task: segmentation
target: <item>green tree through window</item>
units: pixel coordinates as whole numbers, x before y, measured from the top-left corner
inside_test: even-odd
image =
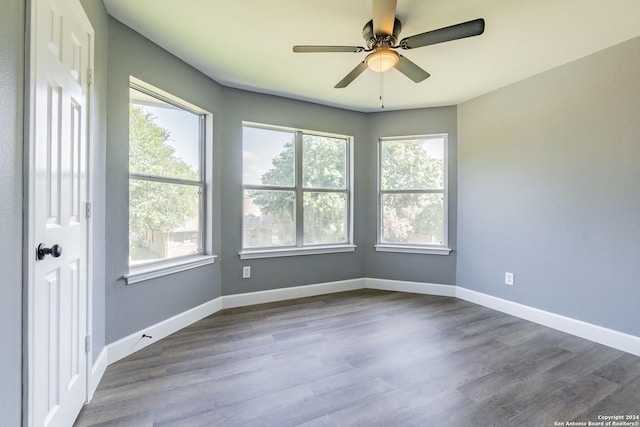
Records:
[[[254,207],[259,209],[259,214],[249,212],[245,205],[244,223],[245,237],[244,247],[293,246],[295,243],[296,211],[301,208],[302,236],[302,245],[331,244],[348,243],[348,217],[349,207],[348,182],[348,143],[346,139],[303,133],[298,134],[300,147],[296,151],[296,134],[282,132],[283,145],[280,152],[272,157],[270,167],[260,175],[260,185],[245,186],[245,198]],[[291,179],[298,175],[298,186]],[[244,167],[248,167],[246,158]]]
[[[170,143],[173,139],[170,131],[157,124],[154,116],[142,106],[131,103],[129,111],[129,169],[130,173],[129,188],[129,251],[132,262],[166,258],[166,254],[160,254],[150,246],[153,239],[171,239],[170,234],[194,221],[198,222],[200,202],[199,172],[177,155],[176,150]],[[198,250],[197,236],[196,241],[188,251],[192,253]],[[191,181],[197,185],[185,185],[181,181]]]
[[[379,178],[380,182],[381,242],[389,243],[436,245],[443,245],[445,240],[445,155],[445,139],[441,137],[425,137],[425,138],[401,140],[382,140],[380,144],[380,165]]]

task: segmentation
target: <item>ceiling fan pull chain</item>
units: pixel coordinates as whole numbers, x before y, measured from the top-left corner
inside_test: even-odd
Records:
[[[381,72],[379,73],[380,79],[380,95],[381,109],[384,109],[384,96],[383,98],[384,92],[384,80],[383,75],[385,74]]]

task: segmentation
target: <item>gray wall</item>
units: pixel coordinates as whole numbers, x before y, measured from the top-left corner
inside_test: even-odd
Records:
[[[366,233],[363,239],[366,243],[366,277],[375,278],[456,285],[456,252],[451,252],[448,256],[376,252],[374,246],[376,242],[377,227],[377,144],[380,137],[448,133],[449,155],[448,185],[449,193],[449,209],[448,216],[449,238],[449,247],[455,250],[457,234],[456,220],[457,212],[457,108],[447,107],[386,112],[368,114],[367,118],[369,133],[366,149],[367,161],[367,186],[363,195],[366,200]]]
[[[224,134],[221,142],[223,161],[223,208],[222,212],[223,234],[223,291],[224,295],[358,278],[364,276],[364,228],[365,200],[357,195],[365,186],[367,182],[364,145],[367,141],[366,123],[364,114],[279,97],[264,95],[227,88],[225,100],[225,121],[222,125]],[[242,120],[354,136],[354,215],[355,219],[354,242],[358,247],[355,252],[344,253],[247,260],[241,260],[238,256],[242,243]],[[241,279],[243,265],[252,266],[252,278]]]
[[[24,49],[24,28],[25,2],[21,0],[3,1],[0,17],[0,199],[0,234],[3,247],[0,258],[0,344],[0,412],[3,426],[19,426],[21,418],[22,301],[22,195],[23,129]]]
[[[456,159],[456,107],[368,115],[296,100],[222,87],[112,18],[109,27],[107,187],[106,310],[107,344],[218,296],[358,278],[367,276],[441,283],[455,283],[455,256],[429,256],[375,253],[375,211],[376,142],[379,136],[445,132],[449,134],[451,163],[449,180],[451,193],[450,228],[451,244],[455,244]],[[121,278],[127,267],[127,242],[128,82],[130,74],[209,110],[214,114],[214,155],[216,178],[214,182],[214,218],[225,225],[214,230],[214,252],[219,256],[215,265],[127,286]],[[241,260],[238,254],[242,247],[242,121],[249,121],[354,136],[354,242],[357,246],[356,252],[262,259]],[[244,265],[252,266],[252,278],[242,280],[241,272]]]
[[[640,285],[640,190],[640,86],[637,81],[640,70],[640,37],[460,105],[458,109],[459,138],[458,151],[459,178],[458,223],[458,285],[484,293],[635,335],[640,337]],[[515,272],[515,287],[504,286],[504,271]]]
[[[213,197],[214,205],[213,246],[214,253],[220,254],[220,146],[221,136],[219,124],[224,123],[223,92],[222,87],[114,19],[109,18],[108,84],[106,169],[106,236],[105,262],[106,288],[105,298],[106,330],[106,342],[111,343],[123,337],[213,299],[221,295],[220,258],[214,264],[127,286],[121,276],[128,271],[128,91],[130,75],[169,92],[212,113],[214,122],[214,180]]]
[[[92,278],[94,298],[94,357],[109,343],[221,295],[367,276],[380,278],[454,284],[640,336],[640,317],[632,301],[639,301],[640,203],[636,184],[640,181],[640,122],[640,85],[634,84],[640,65],[640,38],[470,101],[457,107],[363,114],[222,87],[106,15],[100,2],[82,0],[96,31],[94,121],[94,237],[96,261]],[[209,110],[214,116],[214,253],[221,255],[214,265],[128,286],[120,279],[127,268],[127,112],[129,75],[135,76]],[[355,243],[359,246],[354,253],[243,261],[239,259],[241,228],[241,120],[355,135]],[[449,256],[375,253],[376,211],[376,143],[379,136],[449,132],[450,153],[450,246],[457,251]],[[22,204],[24,37],[25,1],[9,0],[0,13],[0,203],[0,235],[6,247],[22,248]],[[4,426],[20,425],[21,413],[22,253],[4,250],[0,263],[0,406]],[[514,288],[502,285],[505,270],[516,273]],[[252,265],[253,279],[240,279],[241,265]]]

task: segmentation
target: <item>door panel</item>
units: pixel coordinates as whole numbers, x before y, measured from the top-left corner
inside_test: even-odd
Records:
[[[32,426],[70,426],[87,398],[87,356],[85,352],[85,338],[87,331],[88,223],[83,209],[88,197],[87,161],[89,144],[88,133],[89,88],[87,78],[91,57],[93,31],[78,0],[32,0],[32,73],[31,88],[29,209],[31,253],[34,259],[30,260],[28,334],[28,424]],[[41,259],[36,258],[36,249],[41,242],[48,248],[59,244],[62,253],[47,254]]]
[[[47,157],[46,162],[47,172],[46,176],[48,192],[46,196],[48,200],[48,216],[46,223],[48,228],[60,225],[60,198],[61,194],[60,187],[61,148],[62,110],[62,88],[57,84],[50,81],[47,88],[47,124],[46,147]]]

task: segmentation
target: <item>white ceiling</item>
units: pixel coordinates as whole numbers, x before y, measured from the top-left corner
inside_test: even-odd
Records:
[[[103,0],[108,12],[114,17],[212,78],[224,85],[362,111],[380,111],[380,74],[367,70],[345,89],[333,89],[334,85],[365,58],[366,53],[292,53],[293,44],[365,45],[360,30],[371,17],[371,1],[364,0]],[[384,74],[383,87],[385,110],[454,105],[640,35],[640,0],[398,0],[397,15],[403,26],[400,38],[477,18],[485,18],[485,33],[481,36],[400,52],[430,73],[431,77],[417,85],[394,69]]]

